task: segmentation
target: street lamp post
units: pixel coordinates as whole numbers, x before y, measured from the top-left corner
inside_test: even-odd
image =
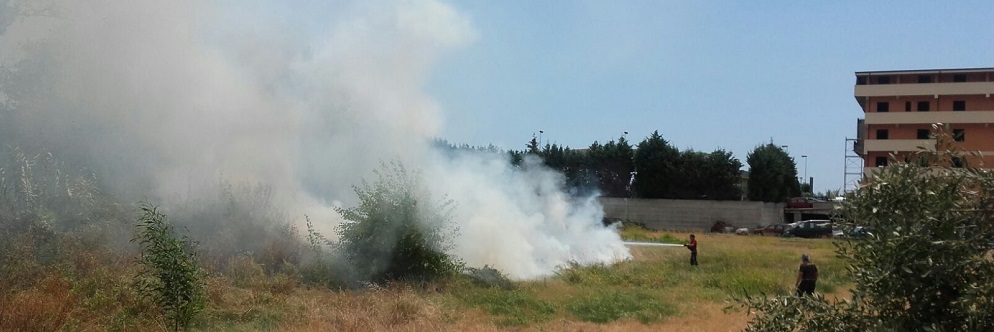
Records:
[[[804,177],[805,181],[808,181],[807,170],[807,155],[803,155],[801,156],[804,160]]]
[[[540,147],[543,145],[542,140],[542,136],[544,132],[543,130],[539,130],[539,143]]]
[[[633,169],[630,173],[630,177],[629,182],[627,188],[629,196],[625,200],[626,205],[626,209],[625,222],[631,222],[630,215],[630,202],[634,197],[634,190],[633,186],[634,182],[637,172],[634,168],[634,159],[633,162]],[[623,139],[628,135],[628,131],[623,131],[622,139]]]

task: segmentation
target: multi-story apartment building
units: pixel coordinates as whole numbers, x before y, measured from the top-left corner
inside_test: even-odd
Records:
[[[933,123],[941,123],[948,126],[957,145],[964,150],[980,152],[980,157],[969,157],[954,162],[979,166],[981,161],[985,166],[994,168],[994,101],[991,97],[994,92],[994,68],[975,68],[967,69],[916,70],[856,72],[855,97],[864,112],[865,119],[858,120],[858,138],[853,150],[864,159],[864,175],[876,167],[885,166],[892,154],[898,158],[905,158],[921,147],[928,149],[935,148],[936,142],[930,137]]]

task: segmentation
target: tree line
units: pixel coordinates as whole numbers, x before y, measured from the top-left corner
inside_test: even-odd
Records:
[[[526,144],[524,149],[504,151],[491,145],[486,147],[455,146],[441,140],[436,143],[454,149],[469,149],[508,154],[513,165],[520,166],[529,155],[540,158],[545,165],[562,173],[565,177],[567,189],[573,194],[584,195],[595,191],[606,197],[622,197],[660,199],[748,200],[771,202],[782,202],[789,198],[801,195],[801,186],[797,177],[796,163],[782,147],[769,143],[759,145],[747,155],[748,172],[742,170],[743,163],[730,152],[722,149],[707,152],[676,148],[656,131],[634,146],[623,136],[605,143],[595,141],[585,149],[576,149],[556,144],[541,145],[534,135]]]

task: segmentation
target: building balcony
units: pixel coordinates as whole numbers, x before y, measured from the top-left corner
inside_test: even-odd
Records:
[[[960,82],[956,83],[921,83],[899,84],[882,84],[860,85],[855,85],[855,97],[907,96],[936,95],[987,95],[994,94],[994,82]]]
[[[973,124],[994,123],[994,111],[938,111],[934,112],[885,112],[883,113],[873,112],[865,114],[865,123],[869,125],[884,124],[933,124],[937,123],[956,124]]]
[[[932,175],[937,175],[941,176],[946,175],[953,175],[954,172],[959,172],[970,171],[965,168],[933,167],[924,168]],[[888,166],[881,167],[863,167],[863,177],[867,179],[872,179],[875,174],[876,173],[881,171]]]
[[[931,151],[936,147],[936,140],[932,139],[912,140],[886,139],[888,140],[870,139],[864,140],[864,154],[871,151],[896,152],[900,152],[919,151],[923,149]]]

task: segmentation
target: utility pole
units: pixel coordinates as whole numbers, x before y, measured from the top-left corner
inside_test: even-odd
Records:
[[[807,155],[803,155],[801,156],[804,160],[804,177],[805,181],[808,181],[807,170]]]

